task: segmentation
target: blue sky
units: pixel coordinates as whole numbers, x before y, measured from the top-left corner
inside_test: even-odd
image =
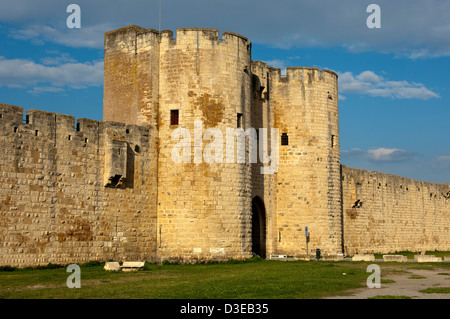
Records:
[[[331,69],[339,73],[341,163],[348,166],[378,171],[436,183],[450,183],[450,97],[448,72],[450,67],[450,2],[443,0],[411,1],[403,0],[391,1],[313,0],[297,1],[270,1],[162,0],[161,30],[185,27],[206,27],[235,32],[246,36],[253,43],[252,56],[254,60],[262,60],[275,67],[308,66]],[[77,118],[89,118],[102,121],[103,75],[103,32],[133,24],[158,30],[159,0],[106,0],[76,1],[46,0],[40,1],[26,0],[0,1],[0,102],[20,106],[73,115]],[[65,11],[70,3],[77,3],[81,9],[81,29],[69,29],[65,23],[69,14]],[[369,29],[365,21],[369,15],[365,10],[373,2],[381,7],[381,29]]]

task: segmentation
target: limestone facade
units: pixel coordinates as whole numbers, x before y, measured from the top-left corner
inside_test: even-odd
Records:
[[[105,33],[105,59],[103,123],[82,118],[75,123],[73,116],[30,110],[24,116],[22,107],[0,104],[0,142],[3,150],[0,162],[0,265],[24,266],[51,263],[81,263],[89,260],[142,261],[158,262],[169,259],[185,262],[250,258],[254,253],[265,257],[274,254],[293,256],[304,255],[319,247],[324,255],[426,249],[450,250],[448,194],[450,187],[402,179],[402,189],[397,189],[399,177],[347,168],[340,165],[338,94],[337,73],[308,67],[287,68],[287,74],[283,77],[280,70],[251,59],[252,42],[238,34],[211,29],[187,28],[160,32],[135,26],[130,26]],[[364,203],[363,207],[353,207],[358,199]],[[246,145],[240,154],[239,142]],[[310,242],[305,241],[308,229]]]

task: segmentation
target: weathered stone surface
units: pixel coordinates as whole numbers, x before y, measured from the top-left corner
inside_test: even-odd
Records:
[[[251,59],[251,42],[241,35],[212,29],[188,28],[160,32],[135,26],[130,26],[105,33],[105,57],[103,122],[80,118],[76,123],[73,116],[28,109],[24,122],[23,108],[0,103],[0,265],[24,266],[54,263],[62,264],[81,263],[91,260],[133,260],[186,262],[251,258],[254,254],[310,257],[310,250],[321,249],[322,256],[361,253],[386,253],[403,250],[450,250],[448,185],[438,185],[340,166],[339,122],[337,73],[310,67],[289,67],[283,77],[281,70]],[[248,142],[242,157],[238,157],[238,137],[226,138],[227,130],[239,128],[244,140],[267,141],[268,164],[257,151],[257,163],[253,162]],[[191,139],[183,161],[174,161],[173,153],[180,142],[179,132],[188,133]],[[309,234],[308,245],[305,236],[306,228]]]
[[[407,262],[407,256],[397,255],[383,255],[383,260],[387,262]]]
[[[387,253],[395,251],[433,251],[438,250],[445,251],[450,249],[450,233],[449,229],[450,211],[450,200],[444,196],[450,189],[450,184],[435,184],[377,172],[351,168],[342,166],[342,185],[343,207],[345,214],[343,214],[344,242],[344,249],[347,254],[352,255],[359,252],[380,253]]]
[[[375,261],[375,258],[373,254],[368,254],[366,255],[356,255],[352,257],[352,261]]]
[[[122,271],[126,271],[124,272],[131,271],[136,271],[144,267],[145,263],[146,262],[123,262],[122,266],[121,267]]]
[[[442,262],[442,258],[441,257],[437,257],[433,255],[416,255],[415,258],[416,261],[421,263],[424,262]]]
[[[56,264],[84,263],[91,260],[140,259],[152,260],[155,256],[156,242],[156,157],[157,151],[155,146],[157,134],[151,127],[80,119],[75,123],[75,117],[29,109],[26,114],[28,122],[24,123],[23,108],[0,104],[0,146],[2,150],[0,160],[0,265],[25,266]],[[118,150],[108,141],[111,136],[124,141],[127,161],[119,165],[126,171],[126,180],[113,186],[105,186],[104,180],[110,176],[105,170],[107,158],[114,159],[108,155]],[[134,151],[137,144],[140,148],[139,152]]]
[[[106,262],[104,266],[104,270],[111,271],[120,271],[121,269],[121,267],[119,263],[117,262]]]

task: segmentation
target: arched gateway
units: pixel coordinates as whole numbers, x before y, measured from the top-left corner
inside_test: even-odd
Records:
[[[263,258],[267,257],[266,256],[266,215],[265,211],[264,202],[257,196],[252,199],[252,253],[253,253]]]

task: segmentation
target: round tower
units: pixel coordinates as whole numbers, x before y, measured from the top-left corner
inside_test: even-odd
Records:
[[[195,260],[241,258],[251,257],[251,236],[246,225],[251,224],[251,167],[247,161],[239,164],[237,156],[237,139],[235,146],[227,145],[227,130],[244,129],[250,127],[251,85],[251,44],[246,38],[226,31],[219,40],[219,31],[215,29],[185,28],[177,30],[175,40],[171,31],[161,32],[160,51],[159,106],[158,224],[158,254],[161,259]],[[234,150],[234,161],[227,157],[229,148]]]
[[[307,245],[309,251],[319,249],[324,253],[336,254],[341,252],[340,158],[339,142],[338,94],[337,73],[327,70],[320,70],[316,68],[298,67],[287,69],[287,75],[282,77],[279,69],[271,70],[270,75],[272,86],[271,102],[275,119],[275,125],[280,131],[279,168],[276,176],[277,184],[277,252],[292,255],[302,255],[307,253]],[[307,232],[311,240],[307,243],[306,236]]]
[[[159,32],[152,29],[146,29],[133,25],[104,33],[105,35],[104,82],[103,120],[131,124],[156,126],[158,110],[159,86]]]

